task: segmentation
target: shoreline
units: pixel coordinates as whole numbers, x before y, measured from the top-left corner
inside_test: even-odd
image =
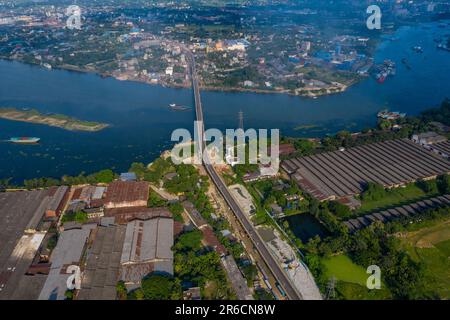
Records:
[[[342,93],[355,84],[365,80],[366,78],[358,79],[353,80],[348,84],[341,84],[330,89],[325,89],[315,88],[309,89],[297,88],[296,90],[303,93],[293,93],[289,89],[278,90],[262,89],[239,87],[219,87],[200,84],[200,89],[205,91],[212,92],[246,93],[265,94],[277,94],[286,95],[294,97],[312,98],[315,99],[322,96],[327,96]],[[8,57],[0,57],[0,60],[11,62],[16,62],[50,71],[57,70],[80,73],[83,74],[91,74],[96,75],[102,78],[111,78],[120,81],[128,81],[137,83],[141,83],[152,86],[157,86],[174,89],[190,89],[191,85],[177,84],[155,83],[138,79],[122,79],[109,73],[100,72],[90,69],[84,69],[71,65],[63,65],[53,66],[49,69],[38,63],[29,62],[18,59],[12,59]],[[323,92],[318,92],[322,90],[326,90]]]

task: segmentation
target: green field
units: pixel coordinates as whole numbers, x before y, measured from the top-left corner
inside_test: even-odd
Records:
[[[391,298],[389,292],[383,283],[381,290],[371,290],[367,289],[366,284],[367,279],[369,276],[363,268],[353,263],[349,257],[345,255],[340,255],[325,259],[323,261],[326,268],[326,274],[327,278],[335,277],[337,281],[336,284],[336,291],[339,298],[350,300],[360,300],[369,299],[378,300]]]
[[[434,196],[434,194],[428,194],[414,184],[410,184],[406,186],[388,190],[386,196],[379,200],[375,201],[363,201],[361,206],[356,213],[359,214],[376,211],[386,208],[406,204],[413,202],[419,201],[423,198],[426,198]]]
[[[450,240],[445,240],[447,241],[438,242],[440,243],[435,244],[435,246],[442,254],[448,258],[450,257]]]
[[[424,273],[423,280],[424,287],[422,291],[432,296],[437,296],[442,299],[450,299],[450,219],[443,222],[442,221],[433,226],[425,228],[402,235],[402,243],[407,251],[413,259],[423,264],[424,268]]]
[[[366,281],[369,275],[365,271],[363,268],[353,263],[348,256],[344,255],[340,255],[325,259],[324,258],[323,262],[327,270],[327,278],[330,278],[334,276],[337,280],[358,284],[364,286],[366,285]]]

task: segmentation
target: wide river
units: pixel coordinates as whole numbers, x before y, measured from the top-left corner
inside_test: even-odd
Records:
[[[6,140],[13,136],[36,136],[41,138],[41,144],[26,146],[0,142],[0,178],[10,177],[19,182],[27,178],[48,176],[59,177],[65,174],[75,175],[83,171],[89,173],[105,168],[111,168],[118,172],[126,170],[133,161],[150,162],[173,144],[170,140],[171,132],[177,128],[186,128],[193,131],[194,111],[176,112],[168,110],[168,104],[172,103],[193,106],[192,90],[185,89],[172,89],[132,82],[125,82],[99,76],[58,70],[49,70],[16,62],[0,61],[0,105],[21,108],[35,108],[43,112],[61,113],[82,119],[110,123],[111,127],[97,133],[73,132],[41,125],[0,120],[0,140]],[[381,84],[370,78],[352,87],[344,93],[313,99],[277,94],[230,93],[220,92],[202,92],[206,127],[235,128],[238,124],[238,111],[244,111],[244,128],[279,128],[284,135],[301,136],[321,136],[344,129],[355,131],[375,124],[377,112],[383,108],[416,114],[425,109],[437,105],[446,97],[450,97],[450,53],[437,49],[434,40],[448,33],[448,29],[434,23],[411,27],[403,27],[379,45],[375,57],[377,63],[389,58],[397,63],[397,74]],[[411,46],[422,46],[424,53],[414,53]],[[407,59],[411,70],[401,63],[402,57]]]

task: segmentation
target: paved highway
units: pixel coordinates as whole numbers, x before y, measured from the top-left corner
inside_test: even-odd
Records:
[[[254,246],[261,256],[277,281],[284,290],[288,298],[292,300],[301,300],[302,296],[292,284],[288,276],[281,267],[276,258],[272,255],[253,225],[247,218],[245,214],[232,196],[224,182],[211,164],[204,163],[205,168],[215,185],[241,224],[251,240]],[[185,49],[185,52],[190,65],[191,70],[192,84],[194,92],[195,105],[196,115],[199,137],[203,137],[204,128],[203,123],[203,114],[200,93],[194,56],[189,50]],[[203,156],[203,151],[206,147],[206,143],[202,139],[199,148]]]

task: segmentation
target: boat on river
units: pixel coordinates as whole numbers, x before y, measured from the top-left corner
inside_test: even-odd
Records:
[[[187,106],[179,105],[172,103],[174,104],[169,104],[169,109],[173,111],[186,111],[191,109],[191,108]]]
[[[34,144],[39,143],[40,139],[41,138],[35,137],[13,137],[8,140],[8,141],[12,143],[19,144]]]

